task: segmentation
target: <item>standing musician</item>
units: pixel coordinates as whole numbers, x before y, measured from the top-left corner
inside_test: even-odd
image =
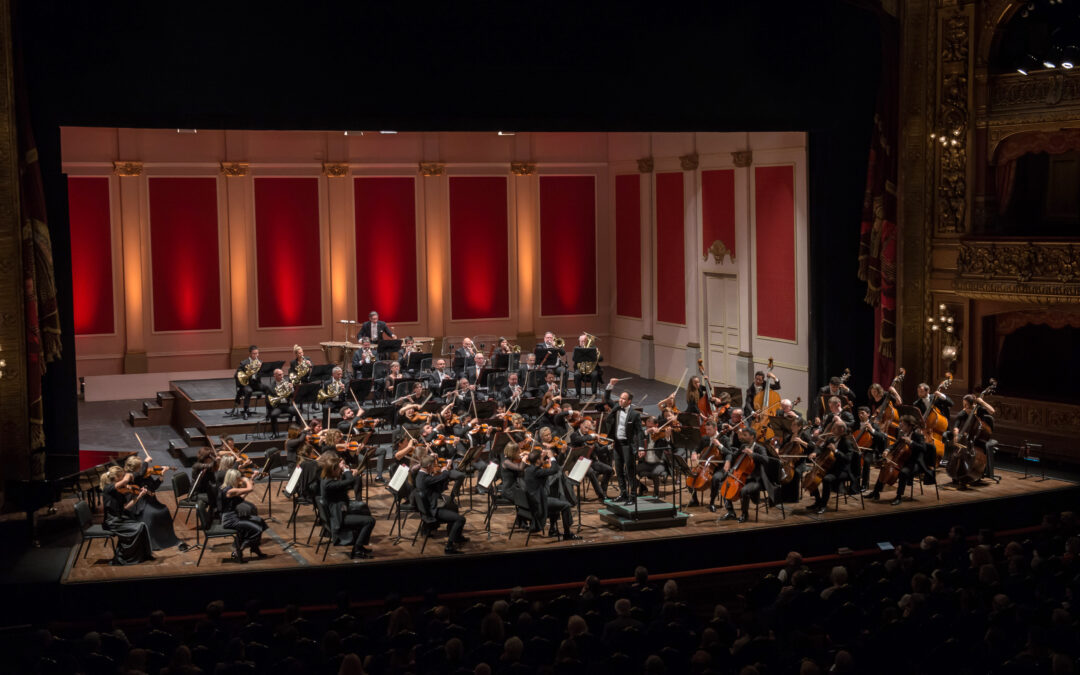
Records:
[[[880,384],[872,383],[868,390],[868,395],[870,414],[875,416],[878,412],[878,409],[890,399],[895,406],[902,405],[903,401],[900,395],[892,384],[887,390]]]
[[[542,449],[536,448],[529,453],[524,471],[524,487],[531,509],[535,523],[541,523],[546,519],[550,520],[549,536],[556,536],[557,519],[561,517],[563,528],[563,540],[579,539],[571,530],[573,517],[570,502],[548,495],[548,478],[561,473],[561,468],[552,451],[548,448]],[[545,461],[549,464],[548,469],[541,466]]]
[[[993,416],[997,411],[980,396],[973,394],[967,394],[962,399],[962,409],[955,418],[947,435],[950,444],[958,442],[959,433],[975,410],[977,410],[977,417],[988,430],[992,431],[995,421]],[[986,437],[978,436],[973,439],[976,446],[986,452]]]
[[[298,421],[297,414],[293,406],[294,386],[293,382],[285,378],[283,370],[279,368],[273,371],[273,378],[268,395],[268,407],[267,418],[270,424],[272,438],[278,438],[277,424],[280,416],[285,415],[289,417],[290,422]]]
[[[895,506],[901,504],[905,489],[912,481],[913,475],[917,472],[929,473],[928,467],[933,465],[934,459],[930,459],[931,464],[927,465],[927,454],[933,455],[934,451],[933,446],[926,445],[920,426],[920,421],[910,415],[903,415],[900,419],[900,427],[898,440],[887,452],[891,454],[900,442],[906,442],[910,448],[910,457],[906,465],[899,469],[899,476],[897,480],[897,493],[891,504]],[[880,493],[883,485],[880,476],[868,498],[875,501],[880,499]]]
[[[379,314],[375,311],[369,311],[368,320],[360,328],[359,335],[370,341],[370,344],[378,345],[381,340],[385,338],[396,339],[396,335],[392,333],[385,322],[379,320]]]
[[[371,339],[365,336],[361,341],[361,348],[355,351],[352,358],[352,368],[354,377],[360,379],[369,379],[372,377],[374,364],[377,359],[377,355],[375,350],[372,346]]]
[[[570,438],[571,445],[575,447],[592,447],[591,457],[592,463],[586,475],[596,494],[598,501],[603,502],[607,497],[607,488],[614,473],[611,463],[611,446],[610,441],[606,444],[598,441],[593,420],[589,418],[584,418],[576,431],[572,432]]]
[[[662,453],[671,449],[672,431],[671,425],[667,425],[663,429],[659,429],[656,417],[650,415],[644,418],[645,428],[645,447],[639,451],[638,456],[637,474],[641,477],[652,480],[654,496],[659,497],[661,478],[669,473]]]
[[[614,454],[620,490],[619,500],[626,504],[634,503],[633,487],[636,483],[636,462],[637,450],[641,445],[642,428],[640,413],[632,409],[633,394],[625,390],[621,393],[616,403],[611,400],[611,394],[618,379],[613,377],[606,386],[603,404],[613,411],[604,418],[604,427],[600,430],[614,440]]]
[[[594,393],[599,389],[600,382],[602,381],[602,369],[599,364],[604,358],[597,347],[597,360],[593,362],[588,362],[593,364],[592,371],[588,374],[580,372],[580,367],[587,364],[586,362],[573,364],[574,370],[574,384],[576,395],[580,397],[582,394],[584,385],[588,384],[591,389]],[[578,338],[578,346],[585,349],[588,339],[588,334],[581,334]]]
[[[833,489],[839,489],[845,480],[855,481],[851,471],[852,463],[857,453],[848,431],[848,426],[838,418],[834,418],[830,426],[825,427],[826,430],[819,439],[820,452],[817,448],[809,454],[808,459],[813,462],[825,451],[832,451],[835,460],[822,477],[820,495],[817,485],[810,491],[815,500],[808,510],[821,515],[827,510],[827,504]]]
[[[241,416],[246,420],[250,415],[250,403],[253,393],[262,391],[262,386],[258,374],[262,364],[259,358],[259,348],[252,344],[249,348],[249,357],[241,362],[234,374],[234,378],[237,389],[234,401],[234,409],[230,411],[233,416]],[[236,412],[242,400],[243,406],[242,412]]]
[[[311,372],[313,364],[309,358],[305,357],[303,348],[299,344],[294,344],[293,350],[294,358],[289,365],[289,379],[295,385],[310,381]]]
[[[819,418],[824,417],[827,413],[829,399],[833,397],[840,397],[843,409],[850,409],[855,397],[854,393],[850,390],[839,376],[832,376],[828,384],[820,389],[814,399],[814,409],[816,410],[814,417]]]
[[[339,458],[336,453],[327,452],[320,455],[318,462],[320,469],[320,494],[326,500],[330,521],[328,525],[333,543],[337,545],[352,545],[351,558],[371,558],[372,550],[367,546],[376,521],[370,514],[370,509],[360,500],[349,500],[348,490],[352,489],[358,498],[362,490],[362,474],[358,473],[354,476],[344,460]],[[348,537],[342,532],[343,526],[348,526]],[[355,540],[352,535],[355,530]]]
[[[769,482],[765,476],[765,468],[767,464],[777,460],[767,454],[765,448],[760,444],[755,442],[756,434],[753,429],[745,426],[737,431],[738,442],[726,460],[723,469],[724,475],[733,476],[732,470],[741,455],[745,456],[742,461],[752,460],[754,464],[753,470],[739,490],[739,494],[741,505],[741,513],[736,522],[743,523],[748,520],[748,507],[751,500],[757,503],[762,486],[768,486]],[[733,503],[729,500],[725,500],[725,512],[723,520],[736,519]]]
[[[954,404],[952,400],[940,390],[931,389],[930,385],[924,382],[919,384],[917,388],[917,397],[913,403],[925,419],[927,412],[931,406],[935,407],[943,416],[947,418],[951,417],[951,409]]]
[[[744,401],[743,411],[747,415],[753,412],[753,402],[758,392],[764,389],[767,377],[771,382],[769,391],[779,391],[781,386],[779,381],[770,369],[767,373],[764,371],[757,371],[754,376],[754,382],[748,387]]]
[[[699,401],[701,397],[708,397],[713,406],[720,407],[723,403],[721,398],[714,396],[710,396],[707,387],[703,384],[700,376],[695,375],[691,377],[687,385],[686,390],[687,410],[691,412],[697,411],[702,418],[703,423],[706,417],[700,412]]]
[[[416,488],[419,494],[417,498],[425,502],[432,517],[438,522],[449,524],[447,542],[444,550],[445,554],[458,554],[462,553],[459,546],[469,541],[462,533],[467,520],[455,510],[450,508],[438,508],[438,497],[446,486],[450,479],[450,472],[440,470],[434,455],[428,453],[420,461],[420,468],[415,478]]]

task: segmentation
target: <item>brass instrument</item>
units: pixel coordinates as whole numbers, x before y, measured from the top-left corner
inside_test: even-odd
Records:
[[[560,349],[565,347],[565,340],[560,337],[555,337],[553,343],[555,347]]]
[[[519,354],[521,353],[521,349],[520,345],[519,345],[514,344],[510,349],[511,353],[515,354]]]
[[[297,364],[296,370],[289,374],[289,379],[294,385],[298,383],[311,372],[312,366],[312,362],[306,358],[302,358]]]
[[[336,398],[344,392],[345,384],[343,380],[331,380],[331,382],[323,389],[317,392],[317,400],[320,404],[326,400]]]
[[[586,375],[592,374],[596,367],[600,356],[600,352],[597,348],[597,361],[585,362],[576,365],[579,373]],[[585,332],[586,340],[584,347],[586,348],[590,348],[596,343],[596,337],[593,335]]]
[[[289,379],[284,379],[274,385],[274,394],[268,396],[268,401],[271,406],[276,406],[292,396],[294,389],[293,383]]]
[[[247,386],[257,374],[261,368],[261,360],[255,359],[250,361],[248,365],[237,375],[237,379],[241,386]]]

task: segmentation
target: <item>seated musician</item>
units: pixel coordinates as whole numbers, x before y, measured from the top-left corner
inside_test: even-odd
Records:
[[[322,436],[321,441],[317,450],[319,454],[329,451],[338,452],[344,440],[344,436],[336,429],[328,429]]]
[[[429,382],[431,391],[437,396],[441,396],[446,389],[452,387],[455,380],[454,376],[447,369],[446,359],[440,358],[435,360],[431,371],[424,376]]]
[[[125,460],[124,467],[129,483],[139,488],[145,488],[147,492],[129,511],[147,526],[151,543],[151,548],[155,551],[180,545],[180,550],[186,550],[187,546],[178,539],[175,533],[170,508],[157,499],[156,494],[163,482],[161,478],[150,473],[147,464],[137,456],[132,455]]]
[[[398,382],[402,380],[404,376],[401,371],[401,365],[398,361],[394,361],[389,364],[389,369],[382,383],[383,396],[387,402],[393,400],[396,386]]]
[[[545,373],[544,382],[539,391],[538,395],[542,396],[550,394],[557,400],[561,400],[563,392],[558,376],[552,370]]]
[[[599,364],[603,360],[603,356],[597,348],[597,360],[591,363],[595,364],[591,373],[587,374],[580,372],[579,366],[584,364],[574,363],[574,384],[576,395],[580,397],[582,394],[584,385],[588,384],[592,392],[596,393],[602,380],[602,369]],[[588,339],[587,335],[583,334],[578,336],[578,346],[584,348]]]
[[[292,382],[285,378],[283,370],[279,368],[273,371],[273,377],[268,394],[268,407],[267,418],[270,422],[271,438],[278,439],[278,418],[282,416],[288,416],[290,423],[299,420],[293,403],[294,387]],[[272,405],[269,399],[270,395],[276,399]]]
[[[816,449],[808,454],[808,462],[813,462],[830,449],[834,454],[834,461],[821,480],[821,491],[816,486],[810,491],[814,501],[808,510],[818,514],[825,513],[832,490],[838,489],[846,479],[857,483],[857,479],[852,473],[852,464],[856,457],[857,453],[848,431],[848,426],[838,418],[834,418],[830,426],[826,427],[821,437],[821,450]]]
[[[353,545],[352,558],[371,558],[372,550],[367,546],[376,521],[370,514],[370,509],[358,498],[362,491],[362,474],[358,473],[354,475],[344,460],[335,453],[328,452],[320,455],[318,462],[320,469],[320,493],[327,503],[330,521],[328,525],[333,543],[337,545]],[[350,500],[348,493],[351,488],[358,499]],[[342,527],[350,526],[346,532],[342,532]],[[358,530],[352,529],[359,526]]]
[[[478,391],[475,384],[470,384],[466,377],[461,377],[458,381],[458,385],[452,397],[453,409],[454,412],[460,414],[467,412],[472,405],[473,400],[480,401],[487,399],[482,393]]]
[[[907,443],[910,447],[910,454],[909,459],[905,465],[900,467],[896,495],[891,504],[895,506],[901,504],[903,495],[906,488],[912,481],[913,476],[920,471],[925,475],[929,473],[935,459],[935,451],[932,445],[927,444],[919,426],[921,421],[910,415],[903,415],[900,420],[900,426],[898,440],[886,452],[886,461],[896,450],[898,443]],[[879,500],[881,491],[884,486],[880,477],[867,497],[872,500]],[[928,464],[927,459],[928,453],[931,457]]]
[[[738,432],[738,444],[726,460],[723,469],[724,475],[732,475],[741,454],[746,457],[742,460],[751,459],[754,463],[754,468],[738,492],[741,504],[741,512],[737,519],[740,524],[748,521],[748,509],[750,501],[758,502],[761,490],[769,484],[765,471],[767,465],[778,460],[767,454],[765,448],[760,444],[755,442],[755,433],[753,429],[743,427]],[[725,520],[736,518],[732,501],[725,500]]]
[[[252,461],[249,457],[245,457],[238,449],[234,438],[230,435],[222,436],[222,442],[218,453],[219,457],[232,456],[236,462],[236,467],[243,472],[249,471],[252,466]]]
[[[234,407],[231,412],[234,416],[239,415],[246,419],[251,416],[250,403],[253,394],[263,390],[258,374],[262,364],[259,358],[259,348],[253,344],[249,348],[249,356],[240,363],[234,374],[234,379],[237,389],[234,401]],[[242,400],[243,406],[242,411],[236,412],[240,405]],[[242,383],[241,378],[247,379],[247,384]]]
[[[352,359],[352,365],[353,377],[359,379],[368,379],[372,378],[374,365],[377,359],[377,355],[369,338],[365,337],[361,339],[361,348],[356,350],[353,354]]]
[[[328,427],[330,416],[336,411],[346,404],[348,393],[348,381],[344,376],[341,366],[334,366],[329,379],[325,380],[317,398],[322,398],[324,425]]]
[[[580,538],[571,531],[573,518],[571,505],[568,501],[548,495],[548,478],[561,473],[561,468],[551,449],[536,448],[529,453],[524,471],[524,485],[535,523],[541,523],[546,519],[551,522],[549,536],[555,536],[558,518],[562,520],[563,532],[563,540],[574,540]],[[549,464],[548,469],[542,466],[546,460]],[[537,531],[541,526],[537,525],[533,531]]]
[[[893,404],[897,406],[903,403],[901,396],[897,391],[894,386],[890,386],[887,390],[880,384],[872,383],[868,390],[868,396],[870,412],[871,415],[876,415],[880,406],[891,398]]]
[[[853,432],[856,437],[861,437],[865,434],[869,434],[870,446],[861,447],[861,475],[860,484],[865,490],[869,484],[869,472],[874,459],[880,456],[888,443],[888,437],[879,427],[876,422],[871,416],[871,409],[867,406],[859,406],[856,410],[857,418],[857,427]]]
[[[614,473],[612,465],[612,443],[599,441],[595,430],[595,426],[592,418],[583,418],[576,431],[571,433],[570,442],[573,447],[585,447],[590,450],[585,454],[593,461],[586,475],[599,501],[604,501],[607,497],[607,488]]]
[[[486,379],[486,373],[491,371],[487,366],[486,359],[483,354],[476,354],[473,361],[473,365],[470,365],[465,368],[462,375],[469,383],[476,386],[481,389],[485,388],[487,383],[482,380]]]
[[[352,404],[348,404],[341,408],[341,420],[337,425],[337,430],[346,437],[358,433],[358,428],[357,424],[365,409],[361,408],[359,415],[355,410]]]
[[[743,410],[739,408],[731,409],[731,414],[727,423],[723,423],[717,426],[721,439],[722,445],[729,448],[735,447],[738,443],[737,432],[743,422],[744,418]]]
[[[645,447],[638,452],[639,460],[637,467],[637,473],[639,477],[644,477],[652,480],[654,496],[659,497],[661,478],[669,474],[663,455],[664,451],[671,450],[672,431],[671,426],[667,424],[663,429],[659,429],[656,417],[650,415],[644,418],[645,428]]]
[[[527,451],[523,452],[518,442],[511,440],[504,445],[501,460],[499,464],[499,473],[500,481],[499,494],[505,496],[515,487],[522,487],[521,483],[524,473],[527,457]]]
[[[700,376],[692,376],[687,385],[686,392],[687,410],[691,412],[697,411],[701,415],[700,399],[707,396],[710,401],[710,407],[718,407],[723,405],[723,400],[716,396],[711,396],[708,391]]]
[[[828,384],[820,389],[814,399],[813,406],[815,409],[814,417],[822,418],[828,413],[828,400],[833,397],[840,397],[843,409],[850,409],[855,397],[853,392],[843,383],[842,378],[836,376],[832,376]]]
[[[193,487],[191,493],[194,499],[204,501],[212,513],[217,507],[217,492],[219,483],[216,478],[216,474],[219,461],[217,453],[212,447],[203,447],[199,449],[195,463],[191,466],[191,474]]]
[[[568,420],[572,412],[572,408],[570,403],[562,403],[560,407],[557,402],[542,411],[540,423],[538,424],[550,427],[554,433],[561,435],[565,435],[569,430]]]
[[[474,357],[479,353],[471,338],[465,337],[462,342],[462,345],[455,350],[455,359],[454,368],[463,370],[473,364]]]
[[[251,479],[243,476],[237,469],[230,469],[225,475],[219,495],[221,522],[224,527],[238,531],[231,557],[237,562],[244,562],[243,549],[248,548],[253,555],[260,559],[269,557],[260,550],[262,534],[268,527],[263,519],[254,513],[254,507],[245,501],[245,497],[254,491],[254,485]]]
[[[719,452],[719,456],[710,460],[714,470],[710,487],[710,494],[709,509],[712,513],[718,511],[715,504],[724,476],[724,472],[722,468],[724,462],[730,455],[730,449],[726,447],[718,433],[715,422],[711,421],[705,422],[705,432],[701,437],[695,450],[691,455],[690,462],[692,468],[710,448]],[[688,507],[700,506],[697,496],[697,491],[693,491]]]
[[[298,454],[301,448],[307,441],[306,436],[307,432],[296,423],[290,425],[287,433],[287,437],[284,444],[286,455],[287,466],[290,473],[297,462]]]
[[[989,431],[993,431],[995,409],[982,398],[974,394],[966,394],[962,400],[962,409],[954,419],[945,435],[945,439],[950,443],[957,443],[959,434],[962,430],[978,404],[977,414],[978,418]],[[985,451],[986,447],[986,439],[978,435],[974,440],[975,445]]]
[[[151,540],[147,525],[134,514],[134,510],[147,493],[145,488],[131,489],[132,493],[127,494],[125,489],[131,481],[131,477],[121,466],[112,466],[100,478],[104,516],[103,524],[106,530],[114,534],[117,540],[111,565],[125,565],[136,564],[155,559],[152,553]]]
[[[793,402],[789,399],[782,399],[778,411],[773,415],[792,421],[801,418],[801,416],[793,407]]]
[[[549,331],[545,333],[543,342],[537,343],[534,353],[538,350],[547,350],[546,360],[541,363],[537,363],[537,366],[553,370],[557,376],[561,377],[566,370],[562,362],[566,354],[564,347],[557,347],[555,344],[555,335]]]
[[[435,456],[430,454],[423,457],[420,463],[420,467],[415,479],[416,489],[419,493],[418,499],[423,500],[431,516],[438,522],[448,524],[448,533],[447,542],[444,550],[446,554],[457,554],[462,553],[459,547],[470,540],[461,534],[467,521],[456,509],[438,506],[438,498],[451,478],[449,471],[441,470],[437,464]]]
[[[820,421],[820,427],[824,430],[831,428],[835,420],[839,419],[845,424],[848,430],[852,429],[856,426],[854,416],[850,411],[843,409],[843,403],[841,397],[836,396],[828,398],[828,410],[824,417]]]
[[[746,416],[753,412],[754,399],[758,392],[764,389],[767,377],[771,381],[770,386],[770,391],[779,391],[781,387],[780,382],[772,372],[757,371],[754,376],[754,381],[747,389],[743,408]]]
[[[289,377],[294,384],[304,383],[310,381],[312,366],[312,362],[304,354],[303,348],[296,343],[293,348],[294,358],[289,364]]]
[[[524,395],[524,391],[519,382],[519,375],[515,372],[510,372],[507,377],[507,384],[497,392],[497,400],[508,407],[513,405]]]
[[[396,335],[393,334],[385,322],[379,320],[379,314],[375,311],[370,311],[368,320],[361,327],[359,334],[361,336],[371,344],[377,344],[384,339],[396,339]]]
[[[407,336],[403,339],[401,353],[398,362],[403,370],[407,369],[409,355],[420,351],[412,336]]]

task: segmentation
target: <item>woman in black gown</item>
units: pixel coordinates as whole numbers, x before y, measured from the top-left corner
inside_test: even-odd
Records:
[[[350,487],[359,495],[361,474],[355,476],[336,452],[327,452],[320,456],[318,463],[320,467],[320,493],[327,503],[330,521],[329,526],[334,543],[338,545],[353,545],[354,556],[364,558],[370,557],[372,552],[367,546],[375,523],[369,509],[362,501],[350,500],[348,494]],[[357,526],[356,537],[353,536],[352,526]],[[345,532],[341,531],[344,524],[351,528]]]
[[[146,494],[145,490],[140,489],[138,495],[129,500],[128,495],[122,493],[117,489],[127,487],[131,479],[120,466],[114,466],[101,476],[100,486],[103,494],[104,520],[104,528],[117,536],[116,550],[111,565],[125,565],[136,564],[153,559],[148,527],[136,517],[132,511]]]
[[[243,548],[249,548],[252,554],[261,559],[267,557],[260,549],[262,532],[268,527],[259,516],[254,515],[254,507],[243,499],[254,490],[253,482],[235,469],[230,469],[225,475],[223,484],[220,489],[220,502],[221,522],[224,527],[237,530],[239,534],[232,556],[239,562],[243,562]]]
[[[132,456],[125,461],[124,467],[132,483],[141,488],[145,488],[147,492],[131,509],[133,515],[146,524],[149,531],[151,546],[154,551],[177,546],[181,543],[175,534],[170,509],[158,500],[155,494],[162,484],[162,480],[156,476],[146,475],[146,466],[138,457]]]

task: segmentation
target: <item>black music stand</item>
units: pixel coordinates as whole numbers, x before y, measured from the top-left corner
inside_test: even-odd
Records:
[[[497,409],[497,402],[493,400],[489,399],[484,401],[476,400],[476,408],[477,418],[482,419],[487,419],[492,417]]]
[[[402,367],[403,370],[409,372],[418,372],[422,371],[422,362],[425,360],[434,358],[432,353],[411,352],[406,358],[405,362]]]
[[[492,368],[498,370],[507,370],[510,368],[511,358],[512,354],[498,353],[493,355],[491,360]]]
[[[473,363],[473,357],[464,357],[454,356],[451,364],[451,368],[455,378],[460,377],[467,367]]]
[[[531,391],[539,389],[543,385],[547,372],[545,369],[535,369],[533,370],[527,371],[526,380],[524,383],[520,383],[525,391]]]
[[[322,385],[322,381],[311,381],[313,382],[302,383],[295,388],[294,393],[293,402],[300,408],[305,405],[317,402],[317,393],[320,389]]]
[[[583,525],[581,514],[582,513],[583,487],[581,482],[575,481],[570,478],[570,472],[581,457],[585,455],[588,450],[586,447],[572,447],[567,454],[562,466],[562,471],[567,481],[574,485],[577,496],[577,526],[576,533],[580,533],[584,526],[592,530],[598,530],[598,527],[591,525],[587,526]],[[598,497],[603,497],[603,495],[598,495]]]
[[[348,382],[348,388],[351,393],[347,400],[351,400],[354,395],[356,401],[362,402],[366,400],[372,389],[374,382],[372,379],[354,379]]]
[[[534,350],[537,368],[549,369],[557,367],[560,356],[558,348],[550,347],[546,347],[541,342]]]
[[[387,354],[400,352],[402,348],[402,339],[385,339],[378,342],[376,349],[378,358],[381,360],[385,359]]]
[[[685,458],[675,452],[674,449],[668,449],[664,453],[672,469],[673,483],[673,500],[676,504],[677,508],[681,510],[683,503],[682,486],[680,483],[680,475],[687,476],[692,472]]]

